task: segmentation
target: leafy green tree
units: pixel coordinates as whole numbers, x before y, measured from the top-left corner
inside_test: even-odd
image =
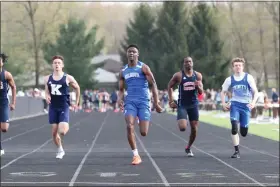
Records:
[[[49,41],[43,45],[44,57],[46,61],[51,62],[52,56],[57,55],[61,55],[64,57],[65,65],[64,71],[74,76],[80,85],[82,89],[87,88],[92,88],[95,83],[93,73],[96,68],[92,63],[91,65],[91,60],[94,56],[98,55],[103,48],[104,44],[104,38],[98,41],[96,39],[96,34],[99,26],[93,26],[87,33],[86,23],[82,20],[77,19],[71,16],[66,24],[60,24],[59,35],[55,43]]]
[[[187,10],[184,2],[164,2],[162,8],[159,12],[157,23],[156,37],[154,43],[154,50],[153,52],[157,57],[155,61],[155,72],[154,72],[158,85],[159,89],[166,89],[168,81],[169,81],[174,73],[181,69],[182,65],[182,61],[183,57],[187,55],[188,47],[186,38],[187,20]]]
[[[155,16],[152,7],[146,3],[141,3],[135,10],[133,20],[129,20],[129,23],[126,28],[126,36],[124,40],[125,41],[121,43],[121,49],[120,47],[119,53],[124,64],[128,63],[127,62],[126,51],[127,46],[131,44],[135,44],[139,47],[139,51],[140,55],[139,60],[142,61],[150,66],[153,66],[153,40],[155,36]]]
[[[228,73],[228,67],[230,60],[223,54],[223,50],[224,42],[221,40],[219,32],[218,25],[215,19],[215,12],[218,9],[213,10],[214,8],[204,3],[200,3],[193,9],[192,16],[191,25],[187,33],[187,41],[189,48],[189,55],[193,58],[194,64],[194,69],[202,73],[204,86],[206,88],[220,88],[222,83],[227,75]]]

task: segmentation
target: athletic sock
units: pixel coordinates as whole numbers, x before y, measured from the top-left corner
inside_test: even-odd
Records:
[[[236,152],[239,152],[239,146],[237,145],[238,146],[234,146]]]
[[[64,151],[62,146],[59,146],[58,148],[58,152],[60,152]]]
[[[134,150],[132,150],[133,154],[133,156],[138,156],[139,154],[138,155],[138,150],[136,149]]]

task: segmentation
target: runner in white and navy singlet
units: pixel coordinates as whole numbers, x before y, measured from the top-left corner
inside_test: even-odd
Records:
[[[62,122],[70,123],[69,122],[69,112],[70,102],[69,85],[66,79],[68,74],[64,73],[61,79],[57,80],[53,79],[53,74],[49,76],[48,83],[48,89],[50,94],[51,100],[51,102],[49,106],[49,123],[52,124],[58,124]]]
[[[250,74],[243,72],[245,60],[242,58],[233,58],[232,63],[234,74],[227,78],[224,82],[222,86],[221,99],[224,110],[230,110],[230,120],[232,125],[231,134],[235,150],[234,155],[233,153],[232,158],[240,158],[239,147],[239,140],[238,129],[240,129],[240,133],[243,137],[247,136],[249,124],[251,112],[251,109],[254,108],[258,97],[257,95],[258,91],[254,79]],[[225,95],[230,89],[232,92],[232,97],[230,103],[225,103]],[[240,124],[240,127],[237,125]]]
[[[53,63],[52,61],[53,73],[45,77],[45,86],[46,100],[49,105],[49,123],[52,124],[52,132],[53,140],[55,144],[58,148],[56,158],[62,159],[65,154],[62,143],[61,139],[66,135],[69,129],[69,120],[70,100],[69,85],[75,90],[76,94],[76,101],[73,105],[74,111],[78,107],[79,103],[80,93],[80,88],[77,82],[74,77],[70,75],[63,72],[64,62],[64,57],[56,55],[52,59]]]
[[[192,157],[193,155],[192,150],[191,152],[191,147],[196,137],[198,121],[199,121],[198,94],[202,94],[203,90],[202,79],[202,74],[193,70],[193,62],[191,57],[186,57],[183,61],[184,69],[174,74],[172,78],[169,82],[168,87],[169,103],[171,108],[177,108],[177,119],[179,128],[181,131],[185,131],[187,124],[189,118],[191,128],[191,132],[189,142],[185,149],[188,156]],[[178,102],[174,101],[172,96],[173,94],[173,87],[177,84],[179,84],[179,95]]]

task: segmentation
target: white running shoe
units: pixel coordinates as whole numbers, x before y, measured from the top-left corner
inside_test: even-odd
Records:
[[[185,153],[186,152],[188,157],[194,157],[194,155],[191,150],[192,149],[185,149]]]
[[[65,154],[65,152],[64,151],[61,151],[57,152],[56,158],[58,159],[62,159]]]
[[[1,156],[5,154],[4,150],[2,148],[0,155]]]

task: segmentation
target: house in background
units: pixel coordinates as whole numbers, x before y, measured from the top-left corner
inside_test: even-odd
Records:
[[[91,62],[93,64],[98,66],[94,73],[94,77],[97,82],[96,88],[98,89],[100,88],[104,88],[108,90],[109,91],[111,91],[118,88],[118,78],[119,72],[123,65],[120,55],[116,54],[111,54],[107,55],[99,55],[93,58]]]
[[[97,83],[95,87],[97,89],[101,88],[105,88],[106,90],[111,91],[115,89],[118,89],[118,77],[120,69],[123,67],[123,63],[121,59],[120,55],[116,54],[102,55],[104,54],[96,56],[90,62],[98,67],[93,73],[93,75]],[[20,86],[25,88],[34,87],[35,87],[35,74],[34,71],[31,75],[29,74],[25,74],[17,78],[21,80],[22,84],[21,82]],[[44,88],[44,78],[47,73],[42,73],[42,74],[39,78],[39,88]],[[51,67],[50,65],[44,69],[51,71]]]

